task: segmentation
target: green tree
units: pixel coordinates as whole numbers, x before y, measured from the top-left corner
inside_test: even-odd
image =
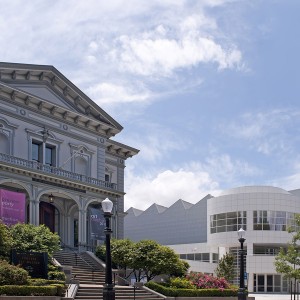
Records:
[[[141,240],[134,245],[132,253],[132,260],[130,266],[134,271],[136,279],[136,281],[140,281],[145,276],[148,282],[149,281],[158,275],[164,274],[168,275],[177,274],[181,275],[187,272],[189,265],[180,260],[174,251],[170,248],[166,246],[163,246],[154,241],[150,240]]]
[[[112,259],[114,263],[115,264],[121,269],[125,269],[125,271],[130,264],[131,263],[130,254],[132,251],[134,244],[131,240],[127,239],[123,239],[125,240],[114,240],[113,246],[112,249]]]
[[[0,220],[0,259],[4,259],[8,260],[12,242],[12,239],[9,228]]]
[[[275,258],[275,263],[276,272],[283,274],[284,277],[290,280],[294,280],[295,281],[300,279],[300,249],[299,245],[300,237],[300,232],[299,228],[300,224],[300,216],[298,215],[295,220],[297,226],[297,230],[294,228],[288,228],[288,232],[292,234],[291,242],[287,244],[287,249],[281,248],[278,254]],[[294,289],[295,292],[295,286]]]
[[[189,267],[188,263],[181,260],[172,249],[166,246],[163,246],[152,240],[143,240],[136,243],[129,240],[112,240],[111,245],[112,263],[122,269],[131,269],[138,283],[144,276],[149,281],[158,275],[162,274],[183,276],[186,273]],[[98,257],[103,259],[105,256],[105,246],[97,247],[96,254]]]
[[[218,265],[215,271],[216,274],[218,278],[224,277],[227,281],[231,282],[233,280],[234,276],[234,257],[232,254],[228,253],[226,253],[219,261]]]
[[[130,255],[132,251],[132,248],[134,244],[131,240],[127,239],[122,240],[112,239],[111,242],[111,250],[112,262],[115,267],[126,270],[128,265],[130,264],[131,258],[130,260]],[[102,246],[97,247],[95,252],[96,256],[105,261],[106,257],[105,256],[106,250],[105,245],[100,245]]]
[[[12,240],[12,248],[21,251],[26,251],[47,252],[49,256],[52,256],[54,252],[60,250],[60,239],[57,233],[52,233],[48,227],[44,225],[37,226],[30,224],[23,224],[17,223],[19,224],[13,225],[10,229]]]

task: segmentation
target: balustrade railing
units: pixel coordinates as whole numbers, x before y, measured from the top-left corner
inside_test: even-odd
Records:
[[[43,164],[35,161],[31,161],[6,154],[0,153],[0,162],[3,162],[18,166],[24,167],[28,169],[35,170],[45,173],[52,174],[73,180],[79,181],[82,183],[92,184],[100,187],[112,189],[116,190],[118,186],[114,183],[112,183],[84,175],[65,170],[64,169]]]

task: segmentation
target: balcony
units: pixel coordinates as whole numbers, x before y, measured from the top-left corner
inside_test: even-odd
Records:
[[[115,190],[114,194],[118,193],[116,184],[94,178],[84,175],[64,170],[63,169],[42,164],[35,161],[31,161],[9,155],[0,153],[0,166],[6,166],[6,168],[16,171],[18,170],[25,173],[34,178],[38,178],[40,177],[44,179],[53,182],[56,180],[63,183],[66,181],[70,184],[78,185],[86,190],[90,185],[90,188],[102,189],[111,191]]]

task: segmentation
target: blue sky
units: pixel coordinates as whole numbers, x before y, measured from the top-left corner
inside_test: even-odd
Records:
[[[118,121],[125,129],[114,139],[141,150],[139,155],[127,161],[126,174],[126,208],[133,207],[145,209],[155,202],[161,205],[169,206],[179,199],[195,203],[209,193],[217,196],[222,190],[245,185],[272,185],[287,189],[300,188],[300,134],[300,83],[299,65],[300,42],[300,2],[296,0],[175,0],[113,0],[107,1],[91,0],[79,1],[63,0],[59,1],[41,0],[22,1],[18,0],[0,0],[0,61],[53,65]]]

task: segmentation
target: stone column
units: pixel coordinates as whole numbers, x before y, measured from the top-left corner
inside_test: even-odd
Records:
[[[86,243],[86,224],[87,214],[87,210],[81,209],[79,211],[78,228],[78,235],[79,251],[85,251],[86,249],[83,245],[87,244]]]
[[[36,223],[36,212],[35,214],[36,209],[35,205],[35,201],[34,199],[30,199],[29,202],[29,223],[35,225]]]

